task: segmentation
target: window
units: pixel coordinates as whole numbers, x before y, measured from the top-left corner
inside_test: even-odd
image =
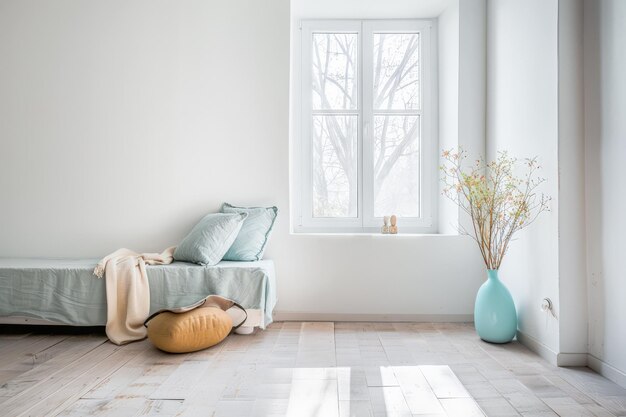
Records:
[[[299,151],[298,209],[295,231],[333,232],[373,232],[381,230],[383,216],[397,214],[401,231],[420,232],[434,232],[432,191],[436,189],[436,153],[432,127],[435,107],[432,100],[433,50],[431,43],[431,21],[415,20],[362,21],[358,20],[334,20],[330,21],[303,21],[302,26],[301,94]]]

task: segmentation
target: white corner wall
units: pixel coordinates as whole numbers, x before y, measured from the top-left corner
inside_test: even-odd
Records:
[[[585,200],[584,113],[583,87],[583,0],[559,0],[558,21],[558,67],[559,87],[558,104],[559,121],[558,126],[559,200],[559,295],[560,302],[559,317],[559,356],[558,361],[560,365],[586,365],[586,359],[588,336],[587,327],[588,317],[587,304],[586,259]]]
[[[446,8],[438,17],[438,76],[439,108],[438,112],[439,122],[438,126],[439,144],[439,149],[456,149],[459,145],[459,80],[460,38],[459,33],[460,27],[459,10],[460,6],[458,0]],[[438,212],[438,232],[446,234],[457,234],[459,221],[459,207],[443,194],[444,182],[439,182]],[[444,163],[441,157],[439,164]]]
[[[469,161],[486,157],[486,28],[486,0],[465,0],[451,3],[438,17],[439,62],[439,149],[462,149],[467,152]],[[439,212],[439,233],[457,234],[460,225],[466,230],[471,230],[471,219],[443,194],[443,183],[440,183]],[[440,165],[445,161],[440,157]]]
[[[278,205],[281,211],[266,255],[276,262],[279,300],[277,317],[306,318],[373,318],[471,319],[475,292],[485,276],[479,253],[470,239],[457,236],[354,236],[294,235],[289,232],[289,80],[290,6],[287,0],[240,0],[225,2],[142,0],[94,2],[27,0],[3,0],[0,16],[0,214],[0,256],[100,257],[122,246],[141,251],[156,251],[177,243],[203,214],[217,210],[223,201],[244,205]],[[390,15],[412,17],[406,10],[414,1],[375,2]],[[363,3],[345,0],[345,11],[352,11]],[[301,1],[302,8],[318,3]]]
[[[490,0],[487,9],[487,152],[489,159],[496,157],[498,151],[507,150],[511,155],[521,158],[538,156],[542,167],[542,175],[548,179],[542,191],[553,197],[551,212],[542,215],[536,223],[524,230],[512,244],[502,266],[500,275],[511,291],[518,311],[520,339],[556,362],[559,349],[559,325],[557,320],[539,310],[543,297],[551,298],[559,315],[559,268],[558,225],[559,202],[558,183],[558,37],[558,0]]]
[[[626,196],[624,184],[624,164],[626,153],[626,119],[623,114],[626,107],[626,57],[624,53],[624,44],[626,37],[626,2],[619,0],[590,1],[584,0],[584,18],[585,150],[588,297],[589,309],[589,365],[626,388],[626,304],[624,300],[626,293],[626,284],[624,264],[624,237],[626,233]]]
[[[458,129],[458,142],[467,152],[470,159],[481,157],[486,157],[486,133],[487,53],[486,45],[487,39],[487,0],[462,0],[459,4],[459,12],[460,16],[458,33],[459,39],[459,48],[458,103],[459,112]]]
[[[459,22],[459,92],[458,105],[459,110],[458,131],[458,145],[467,152],[468,161],[487,157],[486,144],[487,140],[486,129],[487,95],[487,0],[461,0],[459,6],[460,17]],[[459,209],[459,224],[466,230],[472,230],[472,221],[470,216]]]

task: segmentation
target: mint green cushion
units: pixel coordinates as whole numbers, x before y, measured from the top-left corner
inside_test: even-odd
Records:
[[[230,248],[224,256],[224,260],[237,261],[254,261],[261,260],[267,244],[269,236],[273,227],[278,211],[277,207],[237,207],[224,202],[221,211],[224,213],[236,213],[247,214],[247,218],[244,220],[242,228],[234,242]]]
[[[239,232],[247,215],[246,213],[213,213],[207,215],[196,224],[191,231],[178,246],[173,254],[176,261],[183,261],[190,262],[202,265],[214,265],[221,261],[225,254],[236,239]]]

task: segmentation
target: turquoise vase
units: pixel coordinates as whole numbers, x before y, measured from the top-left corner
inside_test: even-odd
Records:
[[[515,337],[517,329],[517,316],[514,302],[510,293],[506,287],[498,278],[498,270],[488,270],[488,279],[480,288],[476,296],[474,316],[475,328],[480,338],[485,341],[493,343],[508,343]]]

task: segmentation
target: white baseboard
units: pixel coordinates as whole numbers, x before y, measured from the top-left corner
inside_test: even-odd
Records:
[[[557,366],[564,367],[574,367],[587,366],[588,363],[587,358],[588,355],[585,353],[558,353],[557,358]]]
[[[532,351],[536,353],[551,364],[557,366],[558,358],[558,354],[542,343],[536,339],[518,330],[517,333],[517,340]]]
[[[598,358],[588,353],[587,358],[587,366],[596,372],[626,389],[626,374],[620,370],[610,365]]]
[[[526,334],[518,329],[517,336],[517,340],[522,344],[546,360],[551,364],[555,366],[565,367],[588,366],[588,353],[559,353],[555,352],[547,346],[539,341],[535,338]]]
[[[296,312],[284,311],[276,311],[274,314],[274,321],[317,321],[372,322],[473,322],[473,314],[381,314],[327,313]]]

